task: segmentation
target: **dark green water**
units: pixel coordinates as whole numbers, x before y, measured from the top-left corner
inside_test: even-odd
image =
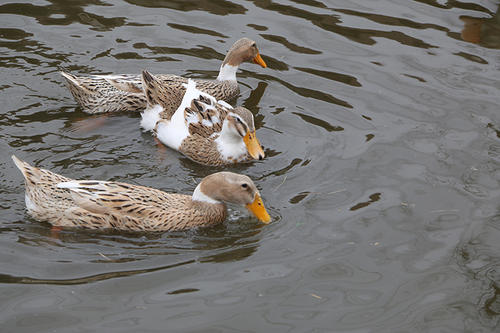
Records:
[[[442,332],[498,332],[500,311],[500,24],[499,1],[406,0],[272,1],[40,1],[0,3],[0,150],[0,208],[0,323],[2,332]],[[268,155],[264,161],[230,169],[254,178],[275,221],[265,227],[239,209],[231,209],[229,219],[220,227],[176,233],[138,234],[68,230],[53,234],[49,225],[35,221],[25,214],[22,177],[11,161],[11,153],[34,164],[74,178],[116,180],[189,194],[202,177],[219,169],[200,167],[172,150],[158,150],[151,135],[140,130],[138,113],[91,117],[83,113],[64,86],[59,69],[77,73],[139,73],[143,68],[155,73],[173,73],[192,77],[215,78],[225,53],[233,42],[243,36],[255,39],[269,68],[244,63],[238,74],[242,94],[235,104],[247,106],[255,115],[258,136]]]

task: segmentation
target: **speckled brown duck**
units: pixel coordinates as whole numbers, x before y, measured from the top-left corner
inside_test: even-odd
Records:
[[[250,162],[254,160],[263,160],[265,154],[256,136],[253,114],[247,109],[242,107],[234,107],[222,101],[218,101],[212,96],[197,89],[197,84],[195,80],[188,80],[183,98],[178,108],[172,114],[168,105],[172,91],[166,90],[159,79],[148,72],[144,70],[142,85],[145,91],[148,107],[142,114],[141,126],[145,129],[153,131],[159,140],[167,146],[180,152],[194,161],[206,165],[225,165]]]
[[[130,74],[79,76],[61,72],[67,82],[67,86],[77,102],[81,105],[85,112],[93,114],[98,113],[125,111],[143,111],[146,106],[146,101],[141,84],[141,75]],[[196,80],[197,88],[213,96],[218,100],[231,101],[239,95],[239,88],[236,78],[238,67],[244,62],[253,62],[265,68],[266,64],[260,55],[255,42],[247,38],[242,38],[234,43],[228,52],[220,68],[219,74],[216,80]],[[172,113],[180,105],[185,89],[183,84],[187,83],[187,78],[171,74],[161,74],[157,76],[169,90],[177,92],[171,96],[170,106]]]
[[[39,220],[48,222],[55,226],[68,227],[78,227],[90,229],[115,229],[137,231],[166,231],[183,230],[195,227],[213,225],[224,222],[227,214],[225,202],[244,206],[262,222],[268,223],[272,220],[265,208],[257,188],[249,177],[229,172],[215,173],[204,178],[198,185],[192,195],[174,194],[146,187],[117,182],[89,180],[74,180],[33,166],[12,156],[14,162],[25,178],[25,199],[27,209],[30,215]]]

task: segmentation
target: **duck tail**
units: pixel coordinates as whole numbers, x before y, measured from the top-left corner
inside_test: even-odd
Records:
[[[70,91],[76,90],[85,92],[87,94],[91,94],[92,92],[85,87],[80,81],[77,77],[71,74],[61,71],[60,73],[66,80],[69,86]]]
[[[161,89],[161,84],[157,78],[152,74],[146,70],[142,70],[142,80],[143,90],[147,100],[148,105],[152,106],[157,104],[161,104],[161,100],[159,96],[159,92]]]
[[[21,160],[14,155],[12,155],[12,160],[23,175],[26,181],[31,183],[35,183],[40,180],[40,174],[39,169],[28,164],[28,163]]]

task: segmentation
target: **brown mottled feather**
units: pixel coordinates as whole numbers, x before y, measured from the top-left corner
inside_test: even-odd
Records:
[[[252,161],[254,159],[247,153],[239,158],[235,158],[231,160],[225,160],[221,155],[214,140],[216,137],[212,138],[204,137],[198,134],[193,134],[184,139],[179,149],[179,151],[192,160],[203,165],[220,166],[238,163],[247,163]]]
[[[104,75],[78,76],[67,73],[60,72],[66,79],[68,88],[76,100],[87,113],[97,113],[123,111],[143,111],[146,107],[147,100],[144,94],[140,75],[127,74],[115,75]],[[239,94],[239,87],[235,77],[221,76],[223,65],[229,65],[237,68],[242,62],[256,62],[257,57],[260,58],[260,66],[267,67],[260,56],[254,41],[247,38],[241,38],[232,45],[224,60],[217,80],[195,80],[199,89],[213,96],[218,100],[223,100],[229,103]],[[161,74],[157,76],[163,86],[170,91],[171,101],[164,101],[166,105],[164,119],[169,119],[169,117],[178,107],[185,90],[182,84],[188,80],[182,77],[170,74]]]
[[[190,107],[185,109],[185,120],[191,115],[196,115],[200,120],[196,123],[189,123],[188,129],[191,135],[198,135],[202,137],[207,138],[211,136],[215,133],[221,132],[224,119],[226,118],[228,113],[232,111],[217,103],[211,103],[211,101],[203,97],[198,99],[193,100]],[[202,123],[203,120],[210,123],[210,126]],[[213,109],[208,109],[208,106],[213,107]],[[206,102],[205,103],[201,101],[202,99]]]
[[[25,177],[27,207],[30,214],[35,218],[42,221],[46,221],[56,226],[73,227],[81,227],[91,229],[100,229],[111,228],[136,231],[157,231],[180,230],[200,226],[205,226],[223,222],[226,216],[226,209],[224,204],[210,204],[202,202],[193,201],[189,195],[173,194],[146,187],[117,182],[95,181],[77,181],[61,176],[50,171],[31,166],[13,156],[13,160]],[[71,189],[57,187],[61,182],[76,182],[75,187]]]
[[[98,113],[126,111],[143,111],[147,105],[147,99],[143,91],[143,85],[141,81],[141,75],[119,75],[123,79],[114,78],[112,79],[105,76],[77,76],[67,73],[61,73],[66,79],[68,88],[77,102],[83,107],[85,112],[93,114]],[[179,76],[166,74],[155,75],[160,81],[165,91],[168,91],[171,99],[162,101],[166,112],[161,118],[167,119],[173,114],[180,104],[185,90],[182,84],[187,82],[187,79]],[[239,88],[237,82],[233,81],[201,80],[195,80],[197,84],[197,88],[215,97],[216,99],[231,102],[239,93]],[[130,82],[124,82],[124,80],[130,80]]]
[[[223,157],[224,141],[214,142],[222,133],[224,121],[230,113],[238,114],[247,125],[251,133],[255,132],[253,115],[249,110],[242,107],[233,108],[220,102],[213,97],[196,89],[196,84],[191,82],[192,87],[185,100],[182,105],[189,105],[182,109],[177,108],[176,112],[183,112],[183,118],[189,134],[176,149],[194,161],[206,165],[226,165],[249,162],[255,159],[247,152],[235,150],[233,156],[227,156],[227,149]],[[149,106],[153,107],[145,112],[155,112],[157,104],[161,106],[160,110],[164,110],[165,104],[163,100],[168,100],[170,92],[166,91],[163,86],[159,84],[160,80],[155,76],[147,71],[143,71],[143,81]],[[158,137],[168,137],[165,131],[169,131],[168,127],[173,114],[164,117],[165,111],[159,111],[160,119],[156,120],[156,125],[153,130]],[[243,136],[240,143],[244,144]],[[143,117],[148,118],[149,114]],[[168,146],[168,142],[163,142]],[[160,126],[163,122],[164,126]]]

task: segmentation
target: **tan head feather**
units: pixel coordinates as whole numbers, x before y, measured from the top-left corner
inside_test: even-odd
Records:
[[[250,39],[246,38],[242,38],[235,42],[228,52],[223,62],[223,66],[227,64],[233,66],[238,66],[244,62],[253,62],[258,64],[265,68],[267,65],[261,57],[254,41]]]
[[[252,180],[247,176],[229,172],[218,172],[204,178],[199,185],[199,188],[204,195],[215,201],[231,203],[247,207],[258,219],[265,223],[269,223],[271,219],[264,206],[258,190]]]

